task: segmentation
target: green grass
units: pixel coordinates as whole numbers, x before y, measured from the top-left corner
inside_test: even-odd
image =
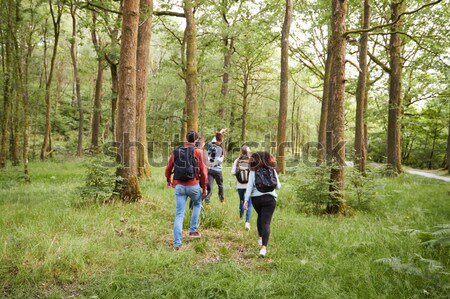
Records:
[[[410,229],[429,230],[438,224],[449,223],[450,217],[449,195],[450,187],[448,183],[407,175],[394,178],[377,178],[377,185],[382,186],[382,196],[376,199],[370,212],[354,211],[347,217],[318,217],[297,213],[295,188],[288,177],[282,177],[282,188],[279,192],[279,204],[274,216],[267,259],[257,258],[256,212],[252,217],[252,228],[248,233],[238,219],[238,197],[228,168],[224,169],[226,205],[220,206],[215,187],[210,214],[225,217],[219,228],[200,228],[203,237],[198,240],[188,240],[185,228],[182,251],[171,251],[173,223],[175,208],[173,189],[166,188],[162,168],[153,168],[153,179],[140,183],[145,199],[136,204],[78,205],[78,187],[83,185],[84,171],[81,160],[65,162],[31,163],[31,184],[21,179],[20,168],[11,167],[0,172],[0,298],[444,298],[449,295],[448,284],[449,262],[447,252],[440,254],[424,249],[415,235],[406,232]],[[442,268],[436,272],[425,270],[418,274],[408,273],[408,265],[418,265],[420,257],[439,261]],[[376,261],[389,258],[399,258],[403,266],[399,269]]]

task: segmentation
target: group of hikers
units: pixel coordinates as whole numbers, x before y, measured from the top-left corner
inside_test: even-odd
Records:
[[[173,249],[178,250],[182,244],[182,228],[187,199],[190,198],[191,215],[189,233],[189,238],[200,238],[201,234],[198,230],[198,221],[203,199],[207,207],[210,203],[214,182],[217,182],[219,199],[222,204],[225,202],[222,169],[222,163],[224,159],[224,152],[223,145],[225,129],[220,129],[207,145],[207,150],[203,150],[206,140],[195,131],[189,131],[186,135],[186,141],[183,146],[176,148],[170,156],[165,172],[168,186],[175,189],[176,211],[174,225],[174,236]],[[256,152],[252,154],[249,147],[245,144],[241,147],[239,156],[233,163],[231,172],[236,178],[236,187],[239,197],[239,213],[241,219],[245,216],[245,229],[250,231],[250,219],[253,207],[257,213],[258,244],[260,248],[259,256],[266,257],[272,217],[276,207],[277,194],[275,190],[280,188],[280,182],[275,167],[275,158],[268,152]]]

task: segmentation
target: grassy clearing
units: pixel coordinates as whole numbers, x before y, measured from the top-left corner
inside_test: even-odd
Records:
[[[153,179],[141,183],[144,200],[137,204],[89,205],[79,206],[77,188],[83,184],[84,172],[81,161],[63,162],[32,163],[31,184],[21,180],[19,167],[0,172],[0,298],[283,298],[444,298],[448,296],[449,254],[425,251],[417,237],[407,230],[430,230],[437,224],[449,223],[450,217],[449,195],[450,187],[448,183],[408,175],[387,179],[376,179],[382,195],[376,199],[370,212],[354,211],[350,217],[325,217],[309,216],[295,212],[296,195],[288,177],[282,178],[282,189],[279,193],[279,205],[274,216],[267,259],[257,258],[256,212],[252,217],[252,229],[248,233],[238,219],[238,197],[228,168],[224,170],[226,203],[222,206],[214,193],[209,217],[223,217],[214,228],[201,229],[203,236],[198,240],[188,240],[185,234],[182,251],[171,252],[174,210],[174,191],[165,187],[162,168],[153,168]],[[423,260],[440,261],[438,271],[431,271]],[[424,262],[418,273],[410,270]],[[396,266],[387,259],[398,258]]]

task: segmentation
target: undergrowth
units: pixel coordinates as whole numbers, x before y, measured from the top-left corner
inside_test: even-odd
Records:
[[[252,214],[250,231],[244,230],[244,223],[239,221],[239,200],[229,168],[224,168],[226,204],[221,206],[216,195],[211,199],[210,209],[205,211],[200,227],[202,239],[188,239],[186,227],[183,232],[183,245],[179,251],[172,251],[175,199],[174,190],[166,187],[162,168],[152,168],[152,179],[140,181],[143,198],[139,203],[90,204],[80,205],[80,190],[86,183],[86,171],[81,160],[65,162],[31,163],[31,182],[20,180],[20,168],[10,167],[0,173],[0,298],[318,298],[446,298],[448,294],[448,282],[449,264],[448,239],[450,208],[448,204],[448,184],[409,175],[401,175],[396,177],[370,176],[359,188],[375,192],[353,194],[349,193],[349,202],[373,193],[369,208],[354,208],[351,216],[317,216],[303,211],[297,184],[302,177],[282,176],[276,209],[273,217],[267,259],[258,258],[256,223],[257,213]],[[316,196],[314,189],[320,190],[319,185],[311,182],[308,197]],[[184,222],[189,220],[188,207]],[[91,202],[99,201],[93,196]]]

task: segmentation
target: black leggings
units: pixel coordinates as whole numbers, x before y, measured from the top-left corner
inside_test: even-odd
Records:
[[[271,195],[261,195],[263,196],[252,197],[252,204],[254,208],[258,215],[257,220],[257,224],[258,234],[262,239],[262,245],[267,246],[270,233],[270,226],[272,217],[276,207],[276,202],[275,198]]]

